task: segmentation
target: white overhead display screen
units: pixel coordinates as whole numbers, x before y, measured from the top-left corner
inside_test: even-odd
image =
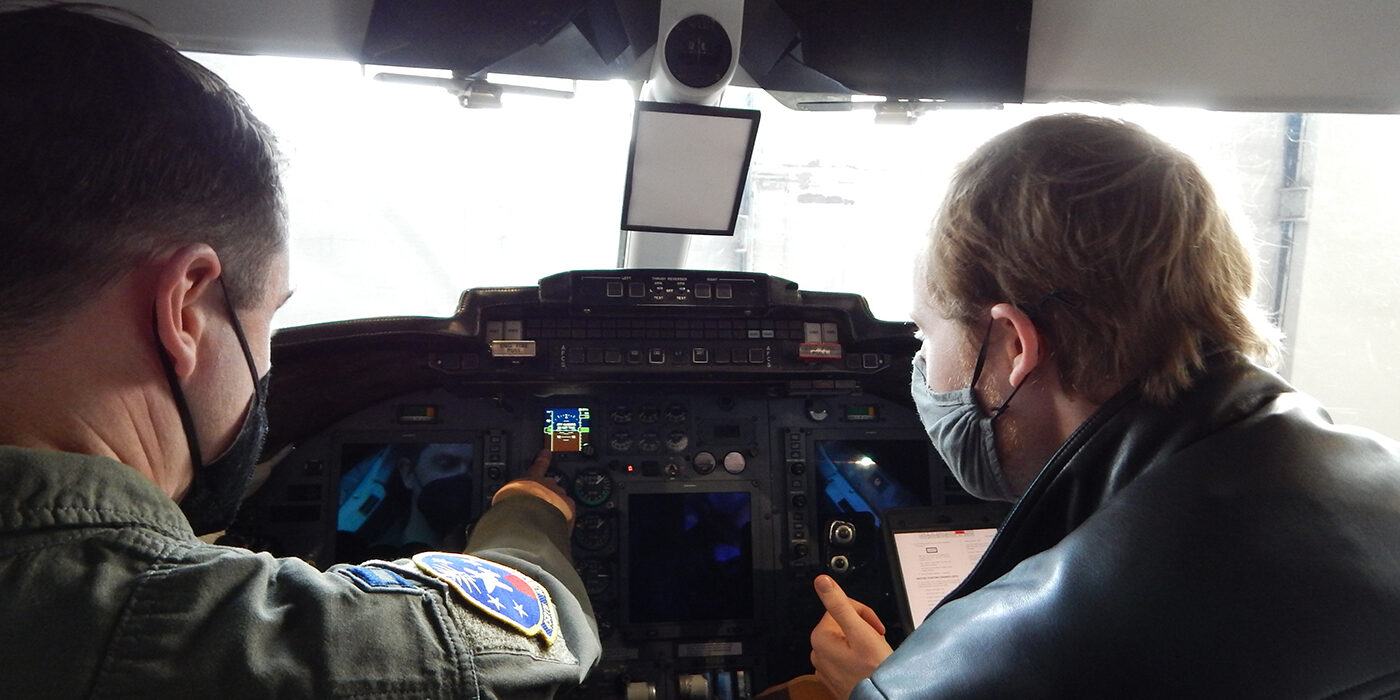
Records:
[[[752,110],[726,109],[679,104],[638,102],[636,110],[621,228],[636,231],[729,235],[733,234],[758,126],[759,112]]]

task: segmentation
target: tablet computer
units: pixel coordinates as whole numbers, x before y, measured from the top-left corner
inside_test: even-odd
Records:
[[[882,524],[889,558],[896,602],[905,631],[911,634],[940,601],[967,577],[992,541],[1011,504],[987,503],[982,504],[895,508],[887,510]]]

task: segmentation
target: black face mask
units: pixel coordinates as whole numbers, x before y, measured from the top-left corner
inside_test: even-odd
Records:
[[[417,500],[417,507],[431,527],[439,534],[444,534],[466,523],[471,492],[471,477],[466,473],[432,480],[423,486]]]
[[[444,535],[453,529],[466,524],[466,513],[472,493],[472,475],[454,475],[432,480],[424,485],[419,494],[419,510],[433,530]]]
[[[267,397],[270,373],[258,377],[255,362],[239,319],[224,287],[224,295],[232,326],[248,365],[255,387],[252,403],[234,440],[224,452],[207,464],[203,462],[190,407],[175,375],[172,361],[157,338],[160,357],[180,416],[190,451],[193,474],[189,489],[179,504],[197,536],[225,529],[233,522],[260,455],[268,428]]]

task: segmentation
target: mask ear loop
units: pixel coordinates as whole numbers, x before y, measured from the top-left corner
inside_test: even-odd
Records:
[[[988,350],[988,344],[994,321],[989,321],[976,362],[971,386],[975,387],[983,368]],[[1002,415],[1008,407],[1011,400],[1025,383],[1024,379],[1020,384],[1016,385],[1004,401],[990,412],[990,417],[994,421]]]
[[[1027,381],[1023,380],[1020,384],[1016,385],[1001,405],[995,408],[991,413],[992,420],[995,420],[1003,414],[1009,405],[1009,404],[1021,387],[1025,385]]]
[[[984,335],[975,365],[974,372],[972,379],[972,386],[975,386],[981,374],[985,361],[988,349],[988,344],[994,321],[989,321],[986,331]]]
[[[260,378],[257,371],[256,364],[239,317],[233,305],[222,276],[216,278],[220,284],[227,310],[237,338],[253,379],[255,391],[257,391]]]
[[[172,360],[160,340],[158,326],[158,312],[153,306],[153,331],[159,358],[165,373],[182,425],[190,452],[193,475],[193,479],[198,479],[203,465],[202,457],[191,411],[174,369]]]
[[[1082,304],[1078,299],[1058,290],[1052,290],[1040,299],[1033,307],[1032,319],[1039,316],[1045,304],[1052,300],[1057,301],[1076,311],[1080,309]],[[993,420],[1000,416],[1007,408],[1011,400],[1021,388],[1027,382],[1023,379],[1022,383],[1014,387],[1012,391],[1001,405],[992,411]],[[989,323],[988,335],[989,337],[991,327]],[[979,368],[982,360],[979,356]],[[986,342],[984,339],[984,352]]]
[[[198,480],[204,464],[191,410],[174,369],[172,360],[159,338],[157,310],[153,306],[153,333],[160,360],[175,401],[190,452],[194,479]],[[253,380],[255,394],[260,395],[262,391],[254,359],[238,316],[234,308],[222,276],[216,279],[220,285],[233,327]]]

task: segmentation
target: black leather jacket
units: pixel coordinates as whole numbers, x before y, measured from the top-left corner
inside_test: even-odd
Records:
[[[1129,390],[1112,399],[1060,448],[1015,508],[977,569],[852,696],[857,698],[1196,697],[1263,698],[1383,697],[1400,694],[1400,445],[1363,430],[1333,426],[1318,404],[1277,377],[1246,362],[1220,359],[1184,398],[1167,408],[1145,405]]]

